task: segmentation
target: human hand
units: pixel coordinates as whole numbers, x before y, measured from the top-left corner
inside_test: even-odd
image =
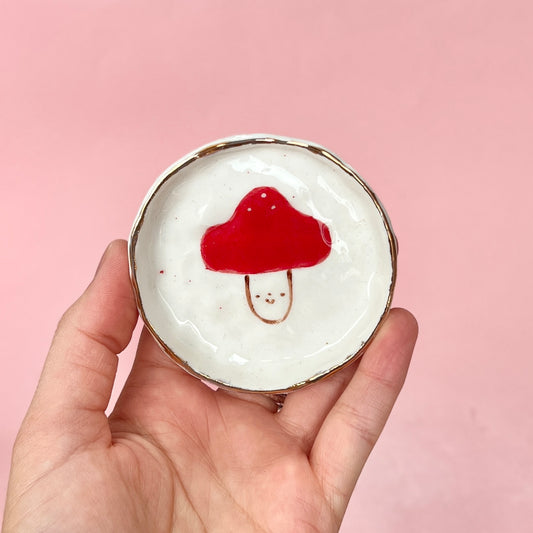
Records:
[[[272,397],[211,389],[166,358],[146,330],[141,335],[134,366],[111,416],[106,415],[120,353],[129,343],[138,316],[128,276],[126,243],[117,240],[106,250],[92,284],[62,318],[52,344],[36,393],[16,440],[4,519],[4,532],[82,532],[247,531],[337,532],[357,479],[385,423],[403,383],[418,331],[414,318],[405,310],[393,309],[362,359],[309,387],[290,393],[279,413]]]

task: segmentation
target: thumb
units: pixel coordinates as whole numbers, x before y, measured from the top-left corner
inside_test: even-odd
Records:
[[[137,311],[128,275],[127,246],[125,241],[114,241],[108,247],[102,258],[94,279],[83,294],[62,317],[55,335],[33,400],[22,428],[31,429],[32,433],[50,436],[56,441],[62,437],[67,448],[82,445],[103,438],[110,443],[110,434],[105,413],[111,394],[118,362],[117,354],[123,350],[129,342],[137,319]]]

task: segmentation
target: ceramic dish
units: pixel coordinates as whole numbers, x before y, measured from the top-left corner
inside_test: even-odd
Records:
[[[129,246],[131,277],[140,313],[146,325],[165,352],[188,372],[221,386],[256,392],[285,392],[306,385],[336,370],[360,355],[383,321],[390,306],[396,274],[396,240],[386,213],[375,195],[351,167],[320,146],[308,142],[267,135],[230,137],[205,146],[176,162],[161,175],[144,200],[132,230]]]

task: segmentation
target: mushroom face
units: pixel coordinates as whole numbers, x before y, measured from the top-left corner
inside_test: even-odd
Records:
[[[201,252],[204,263],[208,270],[245,275],[245,286],[247,301],[252,313],[266,323],[273,324],[281,322],[288,316],[293,301],[292,269],[310,267],[322,262],[327,258],[331,250],[331,236],[327,226],[311,216],[303,214],[292,207],[285,197],[272,187],[258,187],[249,192],[239,203],[230,219],[224,223],[208,228],[202,237]],[[278,281],[261,280],[260,275],[281,272],[281,286]]]
[[[282,322],[289,314],[292,304],[292,270],[254,275],[245,275],[245,288],[247,301],[250,308],[254,314],[261,320],[266,323],[271,324]]]

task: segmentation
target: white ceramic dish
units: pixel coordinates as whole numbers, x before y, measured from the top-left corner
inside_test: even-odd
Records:
[[[309,142],[267,135],[230,137],[205,146],[181,159],[161,174],[143,202],[131,233],[129,248],[131,276],[138,306],[145,324],[167,354],[190,373],[221,386],[257,392],[285,392],[310,383],[338,369],[361,354],[385,318],[391,303],[396,273],[397,244],[388,217],[374,193],[350,167],[325,149]]]

